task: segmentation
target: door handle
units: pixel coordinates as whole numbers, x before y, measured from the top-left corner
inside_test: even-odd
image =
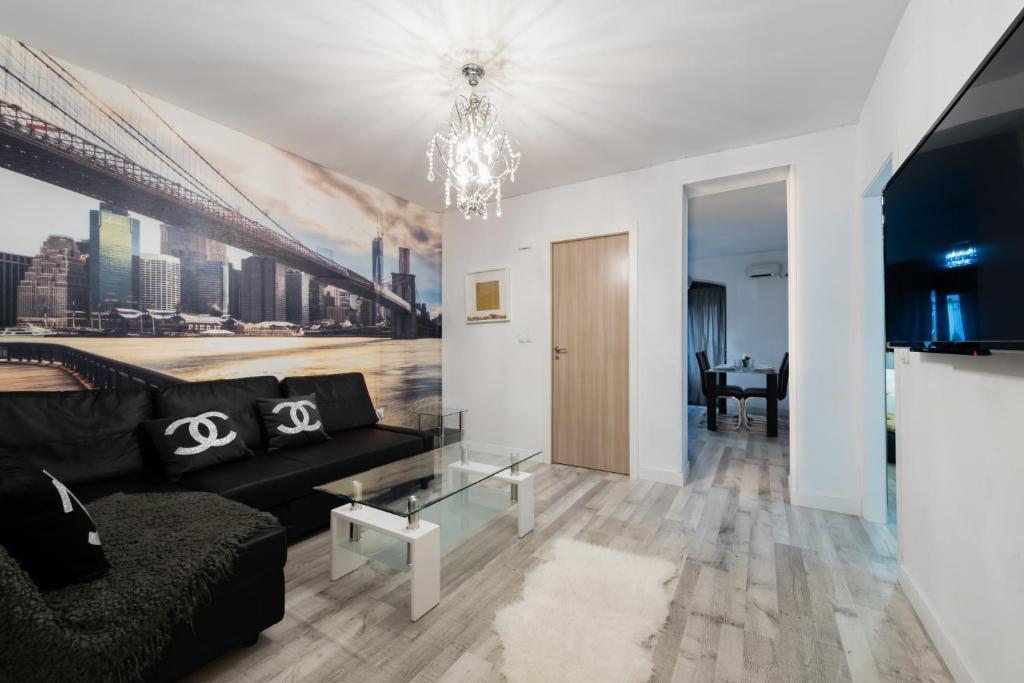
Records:
[[[555,346],[554,349],[555,354],[563,354],[568,352],[568,349],[564,347]]]

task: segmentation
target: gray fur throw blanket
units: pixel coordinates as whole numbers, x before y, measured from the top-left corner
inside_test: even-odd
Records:
[[[136,681],[145,669],[159,658],[174,625],[190,619],[196,608],[209,598],[210,588],[229,573],[241,542],[257,530],[277,525],[273,516],[216,495],[196,492],[115,494],[87,505],[103,541],[103,549],[112,569],[102,578],[49,591],[41,592],[17,562],[0,546],[0,681]]]

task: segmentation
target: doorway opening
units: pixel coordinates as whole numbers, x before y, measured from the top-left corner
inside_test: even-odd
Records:
[[[687,373],[686,385],[688,433],[687,468],[691,474],[712,471],[726,446],[776,455],[788,465],[789,263],[788,167],[686,185],[685,194],[687,257],[686,269]]]

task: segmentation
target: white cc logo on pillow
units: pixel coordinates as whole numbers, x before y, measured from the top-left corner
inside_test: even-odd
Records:
[[[163,433],[167,436],[171,436],[182,425],[188,424],[189,433],[197,445],[190,447],[177,447],[174,453],[178,455],[192,455],[204,452],[210,448],[222,446],[232,442],[236,437],[236,432],[232,430],[223,437],[218,437],[218,428],[210,418],[229,419],[226,414],[215,411],[211,411],[192,417],[182,418],[170,424]]]
[[[51,481],[58,493],[62,503],[63,513],[68,514],[73,512],[72,500],[77,503],[92,523],[91,515],[88,510],[66,486],[44,469],[42,473],[51,479]],[[100,546],[101,542],[97,531],[89,531],[87,539],[90,545]]]
[[[321,423],[318,419],[315,423],[310,424],[311,416],[309,412],[309,408],[316,409],[315,404],[309,400],[300,400],[298,401],[288,401],[279,403],[273,408],[272,412],[276,414],[286,407],[289,409],[289,416],[293,426],[280,425],[276,428],[279,432],[290,435],[311,431],[318,431],[321,427]]]

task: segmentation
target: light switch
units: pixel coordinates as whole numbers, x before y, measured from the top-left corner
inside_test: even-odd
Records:
[[[527,250],[533,247],[533,239],[526,239],[519,242],[517,246],[518,250]]]
[[[532,343],[532,337],[528,334],[518,334],[518,342],[523,344],[528,343]]]

